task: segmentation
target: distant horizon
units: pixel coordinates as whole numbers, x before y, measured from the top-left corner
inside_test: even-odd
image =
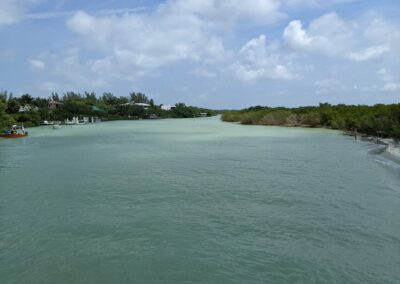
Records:
[[[28,93],[34,97],[49,97],[53,91],[61,94],[68,90],[79,93],[90,90],[100,95],[105,92],[126,96],[132,91],[141,92],[163,104],[183,103],[214,109],[240,109],[258,105],[276,107],[314,106],[321,103],[357,105],[391,104],[400,102],[400,18],[400,5],[399,1],[347,0],[263,0],[248,0],[245,7],[237,0],[170,0],[98,1],[91,3],[74,0],[0,0],[0,89],[12,92],[17,96]]]

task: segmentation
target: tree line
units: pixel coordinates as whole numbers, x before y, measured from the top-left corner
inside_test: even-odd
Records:
[[[392,104],[388,105],[382,104],[377,104],[372,106],[362,105],[346,105],[342,104],[336,105],[332,105],[328,103],[320,103],[319,106],[313,106],[292,108],[278,107],[274,108],[268,107],[258,106],[236,111],[227,111],[223,113],[222,120],[229,122],[238,122],[244,124],[269,125],[286,126],[317,127],[323,127],[353,132],[356,131],[367,135],[385,137],[400,138],[400,104]]]
[[[53,92],[49,98],[34,97],[29,94],[24,94],[17,97],[6,91],[0,91],[0,131],[7,129],[13,124],[23,124],[26,126],[37,126],[43,123],[44,120],[53,121],[62,121],[77,116],[91,116],[98,117],[104,120],[146,119],[149,118],[180,118],[199,117],[205,114],[211,116],[217,114],[213,110],[190,106],[183,103],[178,103],[174,105],[172,109],[168,111],[162,110],[161,105],[157,105],[154,100],[139,92],[133,92],[126,96],[116,96],[112,93],[106,92],[99,96],[93,92],[75,93],[77,92],[68,92],[61,95]],[[49,101],[56,102],[56,107],[50,108]]]

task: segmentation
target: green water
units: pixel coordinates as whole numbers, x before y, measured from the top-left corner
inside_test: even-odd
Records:
[[[61,129],[41,128],[30,129],[30,138],[17,140],[0,140],[0,283],[206,283],[400,283],[400,167],[383,158],[377,145],[369,142],[355,141],[335,131],[238,125],[220,122],[218,118],[202,119],[117,122],[83,126],[65,127]]]

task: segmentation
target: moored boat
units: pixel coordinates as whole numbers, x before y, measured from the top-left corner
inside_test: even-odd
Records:
[[[2,133],[0,133],[0,137],[3,138],[22,138],[28,136],[28,132],[25,129],[23,125],[19,127],[17,125],[13,125],[10,130],[6,131],[5,131]]]
[[[28,136],[28,133],[0,133],[0,137],[3,138],[22,138]]]

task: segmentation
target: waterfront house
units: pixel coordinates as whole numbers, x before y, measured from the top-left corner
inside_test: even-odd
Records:
[[[170,111],[170,110],[175,108],[175,105],[161,105],[161,109],[165,111]]]
[[[27,104],[23,106],[20,106],[19,109],[19,113],[25,113],[31,111],[31,110],[38,111],[39,109],[38,107],[34,107],[28,104]]]
[[[132,102],[128,102],[128,103],[121,104],[121,106],[139,106],[145,109],[146,110],[150,108],[150,104],[144,103],[135,103],[133,100]]]
[[[150,104],[142,103],[134,103],[135,106],[139,106],[145,109],[146,110],[150,108]]]
[[[51,110],[55,110],[60,108],[63,104],[63,103],[58,101],[52,100],[50,100],[48,104],[48,108]]]

